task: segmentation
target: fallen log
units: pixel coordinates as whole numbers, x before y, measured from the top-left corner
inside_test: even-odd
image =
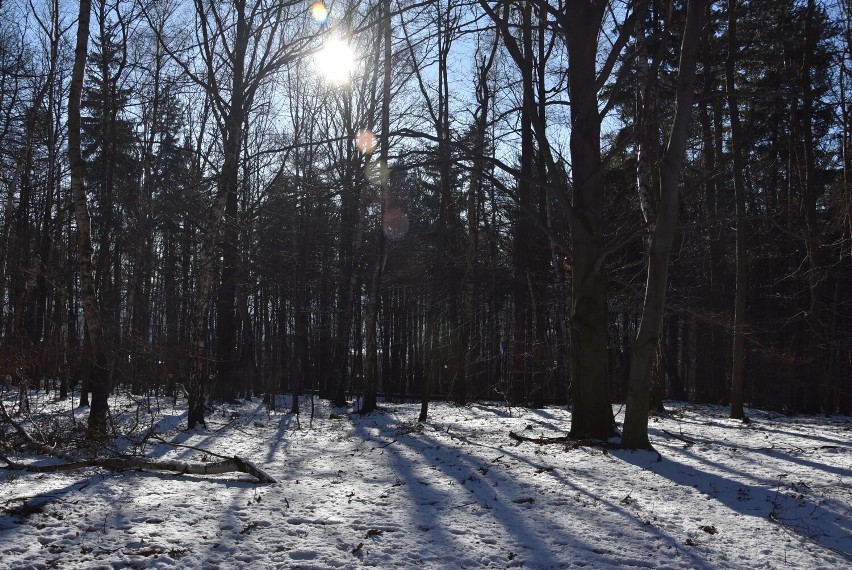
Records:
[[[528,442],[540,445],[544,445],[566,443],[573,441],[570,437],[566,436],[560,437],[529,437],[520,435],[510,430],[509,435],[511,439],[521,442]]]
[[[252,475],[262,483],[277,483],[277,480],[251,462],[235,456],[226,460],[205,463],[174,460],[152,460],[135,457],[105,458],[92,458],[62,463],[39,465],[15,462],[5,457],[0,458],[7,464],[1,468],[5,469],[41,473],[66,471],[92,467],[98,467],[113,470],[140,469],[155,471],[166,471],[180,474],[201,475],[212,475],[233,472],[242,472]]]
[[[237,456],[229,457],[217,455],[223,460],[214,462],[188,462],[177,460],[156,460],[133,456],[107,457],[79,458],[63,450],[57,449],[38,441],[8,414],[0,401],[0,411],[4,420],[14,427],[27,443],[43,454],[63,461],[62,463],[39,465],[15,462],[4,456],[0,458],[6,465],[0,467],[4,469],[43,473],[74,470],[90,467],[97,467],[114,470],[139,469],[174,472],[180,474],[203,475],[212,475],[233,472],[242,472],[252,475],[262,483],[277,483],[277,480],[251,462]]]

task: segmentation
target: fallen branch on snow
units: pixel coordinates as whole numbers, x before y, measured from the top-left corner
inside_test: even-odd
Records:
[[[590,447],[601,448],[603,454],[607,455],[610,449],[624,449],[617,443],[612,443],[600,440],[585,438],[572,438],[571,436],[553,437],[529,437],[520,435],[510,430],[509,435],[510,438],[519,442],[527,442],[540,445],[559,444],[568,444],[566,450],[571,449],[577,449],[583,447]],[[652,448],[648,450],[657,454],[657,462],[662,461],[662,455]]]
[[[64,463],[45,465],[37,465],[16,462],[2,455],[0,459],[7,464],[0,467],[4,469],[43,473],[73,470],[90,467],[98,467],[115,470],[140,469],[175,472],[180,474],[203,475],[210,475],[234,472],[242,472],[252,475],[262,483],[277,483],[277,480],[251,462],[237,456],[231,457],[219,456],[223,461],[198,463],[175,460],[153,460],[136,457],[101,457],[80,459],[66,452],[39,442],[20,425],[9,416],[4,407],[0,404],[3,417],[29,444],[41,453],[63,461]]]
[[[663,432],[671,437],[684,442],[690,445],[695,445],[697,442],[685,436],[676,434],[668,430],[662,429]]]
[[[570,437],[566,436],[560,437],[529,437],[520,435],[510,430],[509,435],[511,439],[521,442],[528,442],[540,445],[554,444],[567,443],[573,441]]]
[[[173,460],[158,461],[132,457],[112,458],[92,458],[63,463],[44,465],[37,465],[14,462],[7,458],[1,458],[8,464],[0,468],[41,473],[75,470],[90,467],[97,467],[114,470],[137,469],[143,469],[155,471],[167,471],[181,474],[202,475],[211,475],[232,472],[243,472],[253,476],[263,483],[277,483],[274,478],[251,462],[236,456],[235,457],[216,462],[202,463]]]

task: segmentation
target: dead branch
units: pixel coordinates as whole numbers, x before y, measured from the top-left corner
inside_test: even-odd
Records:
[[[78,459],[59,449],[49,446],[38,441],[34,438],[17,422],[11,418],[2,402],[0,402],[0,412],[2,412],[3,420],[12,425],[19,434],[32,446],[42,453],[69,462],[73,462]]]
[[[528,442],[540,445],[554,444],[567,443],[573,441],[570,437],[566,436],[560,437],[545,437],[541,436],[536,438],[534,437],[528,437],[520,435],[510,430],[509,435],[510,438],[520,442]]]
[[[202,475],[212,475],[233,472],[242,472],[252,475],[262,483],[274,483],[278,481],[251,462],[236,456],[226,460],[215,462],[201,463],[172,460],[160,461],[129,457],[115,458],[92,458],[63,463],[44,465],[37,465],[14,462],[4,458],[7,464],[4,469],[43,473],[74,470],[91,467],[96,467],[114,470],[139,469],[174,472],[179,474]]]
[[[221,455],[199,447],[183,444],[181,444],[169,441],[157,435],[152,435],[152,438],[158,441],[163,444],[171,446],[175,448],[182,448],[197,451],[209,456],[217,457],[221,459],[231,459],[227,456]]]
[[[0,402],[3,420],[9,423],[30,445],[43,454],[63,461],[63,463],[44,465],[37,465],[15,462],[6,457],[0,457],[7,464],[0,468],[42,473],[74,470],[90,467],[97,467],[114,470],[137,469],[174,472],[182,474],[201,475],[211,475],[232,472],[243,472],[251,475],[263,483],[277,483],[274,478],[251,462],[236,456],[229,458],[220,455],[221,461],[196,463],[176,460],[153,460],[136,457],[100,457],[81,459],[63,451],[37,441],[17,422],[11,418]]]
[[[690,445],[695,445],[697,442],[687,437],[680,435],[674,433],[668,430],[663,429],[662,431],[671,437],[684,442]]]

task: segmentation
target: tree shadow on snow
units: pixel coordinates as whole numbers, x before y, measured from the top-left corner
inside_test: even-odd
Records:
[[[749,474],[747,470],[734,471],[722,465],[714,464],[694,453],[691,448],[683,449],[672,448],[659,462],[656,453],[637,451],[618,450],[612,453],[618,459],[666,479],[677,485],[694,488],[741,516],[774,521],[803,539],[810,541],[834,551],[852,560],[852,522],[845,513],[849,506],[837,505],[837,511],[826,508],[827,503],[825,497],[811,491],[801,480],[801,474],[790,476],[783,472],[773,480]],[[772,458],[783,460],[809,468],[826,466],[779,454],[772,454]],[[692,455],[691,461],[708,463],[708,470],[700,470],[692,465],[679,461],[679,455]],[[740,447],[737,452],[742,456],[751,453],[765,453],[765,450]],[[719,475],[718,470],[727,470],[735,479]],[[749,528],[747,523],[737,522],[738,529]]]
[[[505,446],[497,447],[476,441],[461,433],[452,433],[452,424],[443,429],[429,421],[419,424],[401,421],[391,412],[385,410],[365,417],[352,417],[352,434],[374,448],[370,451],[393,454],[388,462],[396,482],[393,487],[401,487],[414,507],[409,516],[409,532],[428,532],[432,550],[442,556],[449,552],[457,553],[459,566],[487,565],[488,560],[471,560],[465,556],[471,542],[486,544],[481,549],[502,553],[504,562],[513,559],[508,551],[515,549],[518,562],[533,568],[563,567],[575,560],[597,560],[601,563],[634,563],[640,566],[654,566],[647,560],[626,561],[616,543],[588,533],[590,523],[602,534],[622,540],[646,541],[650,538],[674,546],[676,541],[658,528],[647,526],[617,501],[600,497],[598,493],[574,484],[567,475],[541,463],[535,463],[513,450],[516,446],[507,438]],[[552,477],[557,485],[535,486],[536,477]],[[491,448],[494,456],[490,461],[482,457],[482,448]],[[480,447],[480,457],[464,450],[465,446]],[[699,561],[684,553],[681,561],[688,564]],[[502,534],[506,536],[510,544],[492,542]],[[580,504],[594,504],[593,508],[583,511]],[[541,494],[542,488],[553,494]]]

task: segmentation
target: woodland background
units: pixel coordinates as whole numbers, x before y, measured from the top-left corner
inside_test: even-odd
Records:
[[[311,392],[340,404],[356,393],[367,411],[382,393],[387,400],[417,399],[446,398],[458,402],[501,399],[517,404],[575,403],[574,434],[604,435],[612,421],[611,401],[625,401],[645,297],[649,241],[659,228],[660,189],[680,93],[691,92],[676,188],[678,199],[660,327],[650,327],[649,402],[660,406],[663,398],[761,407],[791,413],[852,414],[852,224],[850,109],[852,30],[849,0],[691,0],[699,26],[689,39],[686,1],[559,1],[379,0],[328,3],[326,14],[304,1],[1,0],[0,10],[0,374],[21,388],[21,405],[32,387],[66,396],[83,382],[82,400],[93,404],[90,427],[101,428],[110,392],[189,394],[189,426],[204,423],[205,403],[263,394]],[[333,37],[352,46],[354,59],[342,82],[323,74],[317,55]],[[682,89],[684,48],[691,40],[696,58],[692,89]],[[583,424],[582,410],[600,418]]]

